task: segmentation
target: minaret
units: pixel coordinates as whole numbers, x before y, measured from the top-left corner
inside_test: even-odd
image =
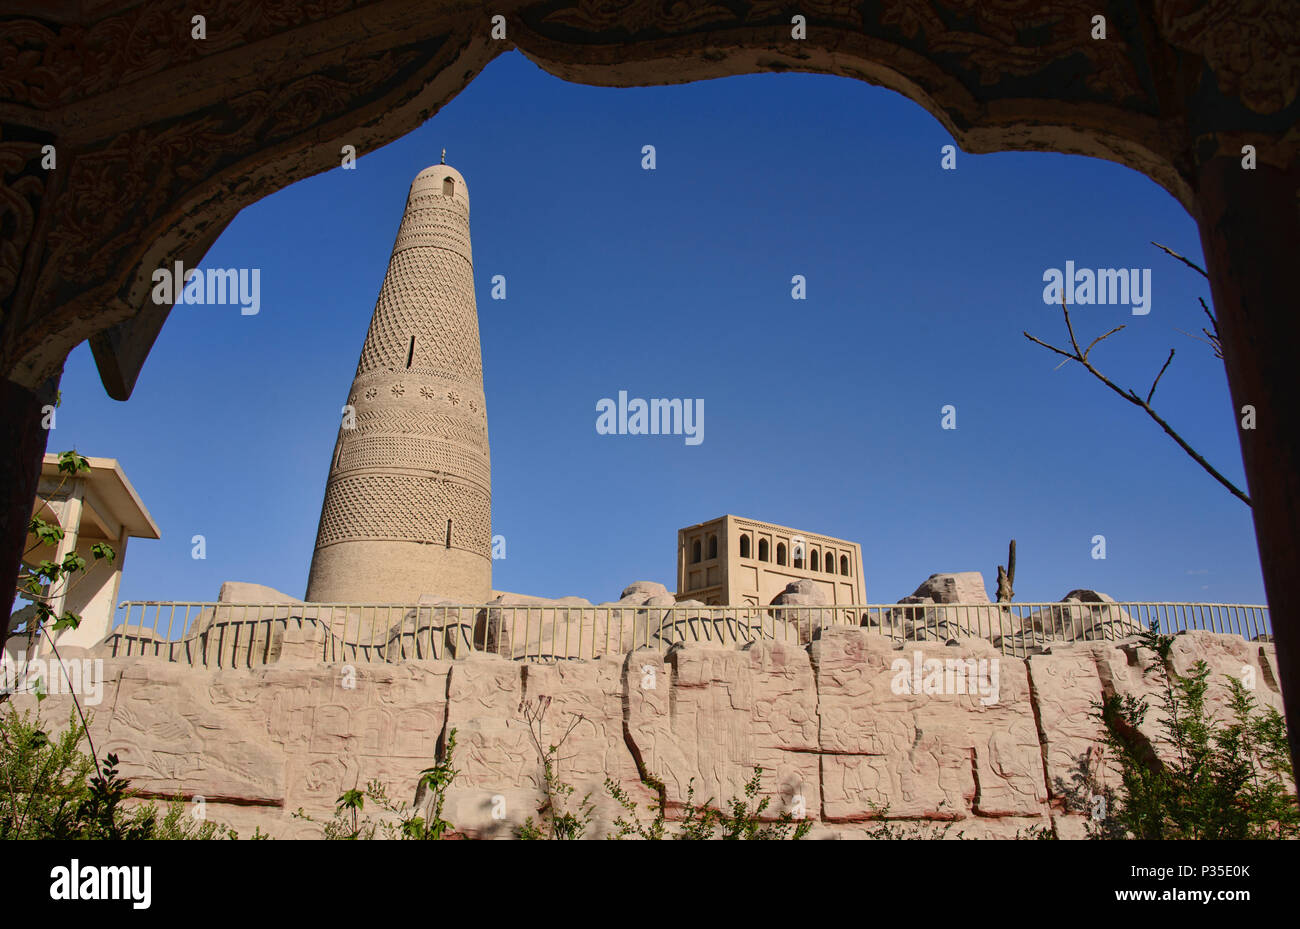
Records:
[[[461,174],[441,163],[421,171],[414,179],[349,395],[352,420],[345,413],[332,458],[305,598],[313,602],[414,603],[425,593],[471,604],[487,602],[491,592],[490,464],[481,353],[473,283],[468,192]]]

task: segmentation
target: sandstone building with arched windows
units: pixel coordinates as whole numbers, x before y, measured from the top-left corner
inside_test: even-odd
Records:
[[[719,518],[678,530],[677,597],[721,605],[767,605],[793,580],[810,579],[826,592],[828,604],[865,604],[860,545],[840,539],[725,514]]]

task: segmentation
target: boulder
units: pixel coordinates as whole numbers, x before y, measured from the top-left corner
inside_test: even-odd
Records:
[[[822,628],[834,622],[835,609],[773,610],[775,631],[778,639],[806,645],[817,637]],[[830,599],[821,586],[811,579],[800,579],[788,583],[784,590],[777,594],[770,603],[774,606],[793,606],[826,607],[832,606]]]
[[[642,605],[652,598],[668,598],[668,603],[675,602],[675,597],[662,583],[647,581],[637,581],[626,587],[622,592],[619,600],[620,604],[630,603],[636,605]]]
[[[423,595],[414,609],[407,610],[400,621],[387,630],[384,655],[387,661],[422,658],[444,659],[462,657],[472,651],[476,622],[484,611],[466,610],[457,606],[456,601],[431,595]]]
[[[1061,602],[1063,606],[1054,606],[1034,613],[1027,618],[1024,631],[1028,637],[1036,635],[1041,639],[1069,642],[1073,641],[1116,640],[1139,634],[1142,627],[1108,595],[1093,590],[1079,589],[1070,592]]]
[[[637,613],[633,639],[637,645],[664,648],[676,645],[706,645],[718,647],[730,647],[772,637],[772,621],[757,610],[716,610],[697,600],[685,600],[676,604],[678,609],[671,611],[648,610]],[[698,613],[690,608],[700,608]]]
[[[771,601],[772,605],[829,605],[830,602],[823,589],[814,581],[810,579],[800,579],[788,583],[783,591],[777,594]]]
[[[221,603],[256,604],[280,604],[284,603],[295,604],[304,602],[268,586],[247,582],[226,581],[222,583],[217,599]]]
[[[913,605],[923,606],[936,604],[932,597],[911,595],[900,599],[899,603],[908,605],[881,610],[878,615],[870,615],[864,619],[863,625],[879,626],[878,631],[896,638],[901,635],[906,638],[911,636],[911,631],[916,624],[931,625],[938,621],[937,614],[932,610],[917,608]]]
[[[589,600],[572,596],[555,599],[508,593],[503,593],[490,601],[488,610],[482,611],[477,619],[474,639],[477,649],[510,658],[539,657],[555,658],[578,657],[582,641],[591,644],[604,634],[608,611],[593,608]]]
[[[992,640],[992,646],[1003,654],[1013,657],[1022,658],[1048,653],[1051,647],[1050,643],[1040,634],[1036,634],[1029,629],[1025,629],[1004,635],[995,636]],[[1058,640],[1057,645],[1062,645]]]
[[[1021,630],[1019,620],[1005,605],[984,603],[954,605],[936,602],[932,597],[912,595],[901,599],[898,606],[883,609],[863,623],[888,636],[907,641],[987,640]]]
[[[269,586],[246,582],[226,581],[220,586],[217,602],[224,606],[204,607],[191,615],[189,609],[170,615],[162,614],[153,616],[161,626],[154,631],[158,639],[176,641],[199,636],[221,626],[237,629],[246,637],[251,633],[264,642],[269,638],[274,639],[280,632],[275,627],[275,622],[303,614],[295,608],[305,603]]]
[[[1117,602],[1113,598],[1106,594],[1094,590],[1086,589],[1077,589],[1071,591],[1064,596],[1060,602],[1076,601],[1087,603],[1113,603]]]
[[[956,603],[990,603],[981,572],[961,572],[945,574],[933,574],[914,591],[913,597],[930,598],[933,602],[941,604]]]

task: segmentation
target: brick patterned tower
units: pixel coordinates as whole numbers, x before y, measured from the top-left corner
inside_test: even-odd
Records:
[[[419,172],[413,183],[348,398],[356,420],[352,429],[345,418],[334,449],[305,599],[316,602],[414,603],[425,593],[468,603],[486,603],[491,591],[490,464],[481,353],[472,272],[468,192],[460,173],[442,163]]]

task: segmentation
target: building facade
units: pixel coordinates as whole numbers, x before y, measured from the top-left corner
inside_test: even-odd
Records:
[[[768,605],[792,580],[809,579],[825,592],[829,603],[840,605],[866,603],[860,545],[844,540],[726,514],[719,518],[678,530],[677,599],[694,599],[717,605]]]
[[[443,163],[422,170],[414,179],[348,399],[332,457],[306,595],[309,602],[414,603],[427,594],[468,603],[484,603],[491,595],[491,488],[487,422],[469,226],[469,199],[463,176]]]
[[[55,548],[40,543],[34,535],[28,534],[25,564],[30,571],[44,559],[60,563],[73,552],[85,560],[85,570],[74,575],[71,582],[61,580],[49,592],[48,604],[57,618],[69,611],[81,617],[77,628],[66,628],[50,633],[57,647],[90,647],[100,642],[110,631],[130,538],[160,539],[159,529],[116,459],[87,456],[88,470],[70,474],[60,470],[58,454],[45,454],[33,514],[64,533]],[[48,643],[22,634],[11,637],[5,645],[10,652],[23,651],[30,657],[45,652]],[[35,605],[27,605],[9,619],[13,626],[36,619]],[[92,550],[96,543],[108,543],[114,551],[114,559],[96,558]]]

